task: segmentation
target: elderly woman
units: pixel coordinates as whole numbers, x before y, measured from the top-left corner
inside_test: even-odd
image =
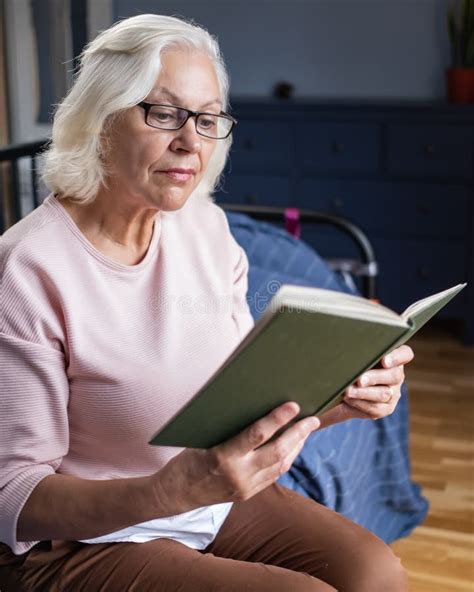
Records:
[[[52,191],[45,203],[1,237],[0,388],[1,397],[0,464],[0,590],[113,592],[122,591],[293,591],[402,592],[407,582],[399,561],[379,539],[339,515],[274,483],[289,467],[313,429],[355,417],[379,418],[393,411],[400,395],[404,364],[413,357],[410,348],[400,347],[347,391],[344,403],[319,419],[311,417],[293,423],[299,407],[290,400],[234,438],[208,451],[148,446],[149,437],[189,399],[225,359],[253,325],[246,302],[247,259],[230,234],[225,215],[209,198],[225,163],[235,120],[227,112],[228,80],[216,42],[205,30],[176,18],[144,14],[120,22],[98,36],[85,50],[76,82],[56,113],[52,143],[46,156],[45,178]],[[233,307],[212,314],[194,303],[209,302],[229,298]],[[277,439],[271,437],[288,424]]]

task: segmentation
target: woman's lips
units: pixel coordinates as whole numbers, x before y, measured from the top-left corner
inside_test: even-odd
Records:
[[[168,170],[158,171],[158,173],[163,174],[172,179],[181,182],[185,182],[191,179],[194,174],[194,171],[190,169],[170,169]]]

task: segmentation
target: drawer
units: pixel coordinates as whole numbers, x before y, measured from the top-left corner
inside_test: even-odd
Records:
[[[473,174],[474,158],[473,154],[474,140],[474,127],[465,125],[388,125],[388,144],[387,165],[389,173],[395,175],[403,175],[423,178],[430,177],[450,177],[471,178]]]
[[[291,154],[292,134],[291,125],[284,122],[268,121],[257,122],[253,121],[240,121],[233,134],[233,144],[230,155],[230,169],[239,172],[251,171],[257,173],[267,173],[289,171],[291,167]]]
[[[443,244],[439,241],[422,241],[374,239],[373,244],[379,265],[378,288],[378,296],[382,303],[397,311],[401,312],[413,302],[467,280],[467,262],[463,243],[447,243]],[[463,317],[466,311],[466,293],[458,295],[439,315],[445,317]]]
[[[275,206],[286,207],[290,205],[290,179],[286,176],[278,176],[230,174],[225,177],[224,187],[216,195],[216,203],[237,203],[255,205]]]
[[[324,174],[345,173],[362,173],[377,172],[379,165],[379,126],[370,124],[326,122],[309,122],[297,125],[296,144],[300,161],[305,172],[315,172]]]
[[[441,186],[437,184],[393,183],[354,181],[336,181],[305,178],[298,186],[294,203],[299,207],[313,208],[344,217],[360,226],[371,236],[378,236],[463,239],[467,236],[470,207],[469,193],[466,187],[457,185]]]

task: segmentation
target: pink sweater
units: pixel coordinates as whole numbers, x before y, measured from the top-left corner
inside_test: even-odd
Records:
[[[57,199],[51,196],[40,207],[0,237],[0,540],[20,554],[28,550],[35,542],[22,543],[15,538],[18,515],[35,486],[46,476],[56,472],[89,479],[105,479],[148,475],[162,468],[181,449],[149,446],[148,440],[198,389],[218,367],[253,325],[246,301],[247,279],[247,259],[230,233],[224,212],[214,204],[192,195],[181,211],[157,214],[151,244],[145,258],[135,266],[120,265],[103,255],[84,237]]]

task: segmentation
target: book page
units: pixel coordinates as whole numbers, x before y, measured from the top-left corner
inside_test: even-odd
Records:
[[[274,311],[284,308],[298,309],[366,320],[376,322],[382,322],[399,326],[406,326],[406,320],[402,319],[397,313],[382,305],[359,296],[321,289],[299,286],[283,285],[270,302],[269,307]]]
[[[421,311],[428,309],[437,302],[443,301],[448,297],[447,302],[464,288],[468,284],[465,283],[459,284],[441,292],[429,296],[412,304],[402,313],[401,317],[407,321],[413,317],[418,315]]]

